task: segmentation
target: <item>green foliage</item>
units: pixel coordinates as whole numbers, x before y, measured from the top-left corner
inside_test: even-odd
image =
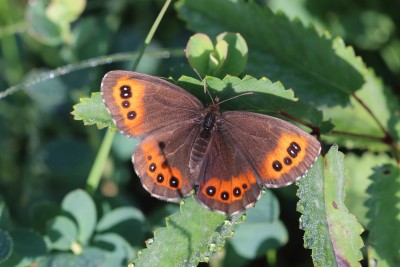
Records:
[[[304,241],[305,247],[312,249],[313,262],[317,266],[359,266],[358,262],[363,258],[359,249],[363,247],[363,242],[360,235],[363,230],[361,226],[353,215],[349,213],[344,203],[345,195],[345,184],[343,156],[335,145],[329,151],[324,160],[319,159],[309,175],[298,182],[299,187],[298,194],[300,200],[297,207],[298,211],[302,213],[300,220],[300,227],[305,230]],[[319,177],[316,179],[310,179],[310,177]]]
[[[231,239],[230,242],[232,246],[239,255],[247,259],[255,259],[263,256],[270,250],[277,249],[287,243],[288,239],[287,229],[279,219],[279,214],[280,210],[278,202],[272,191],[268,190],[264,196],[258,201],[256,207],[248,211],[246,215],[246,223],[239,224],[235,233],[235,238]]]
[[[101,129],[113,125],[111,116],[106,109],[102,101],[101,93],[97,92],[96,93],[92,93],[91,98],[82,98],[78,104],[74,105],[72,114],[76,120],[83,120],[84,125],[91,125],[96,124],[99,129]],[[114,124],[113,130],[116,129]]]
[[[366,203],[368,210],[367,215],[369,220],[368,227],[370,231],[368,241],[371,245],[369,252],[369,258],[378,264],[378,266],[398,266],[400,263],[399,250],[400,252],[400,239],[398,230],[400,226],[400,170],[399,166],[391,165],[386,164],[382,166],[375,168],[373,174],[370,178],[372,183],[368,188],[369,197]]]
[[[105,1],[35,0],[30,2],[5,0],[0,2],[0,182],[0,266],[125,266],[133,260],[137,266],[184,266],[207,262],[209,266],[359,266],[363,255],[362,266],[399,266],[399,192],[400,132],[399,93],[394,89],[400,87],[400,45],[398,12],[400,5],[398,1],[362,2],[310,0],[306,1],[180,0],[175,2],[175,12],[161,12],[162,22],[149,29],[164,1]],[[180,207],[151,198],[142,188],[132,169],[131,156],[138,141],[116,133],[113,141],[115,126],[98,93],[102,76],[110,69],[130,69],[133,64],[139,71],[165,77],[193,94],[206,104],[211,102],[193,68],[199,72],[212,96],[223,100],[251,91],[252,95],[246,95],[221,103],[221,110],[245,110],[276,116],[290,121],[316,135],[323,144],[322,154],[315,165],[299,183],[297,208],[301,213],[300,227],[306,232],[298,232],[299,214],[294,211],[296,196],[294,187],[267,191],[253,208],[231,218],[206,210],[190,196]],[[303,249],[303,238],[305,247],[311,249],[312,258]],[[347,156],[342,155],[334,144],[339,144]],[[363,241],[368,247],[360,253]],[[367,232],[360,237],[363,227]]]
[[[240,34],[230,33],[223,33],[217,36],[215,47],[207,35],[203,34],[196,34],[190,38],[186,48],[186,56],[191,67],[199,72],[199,74],[203,76],[206,74],[218,77],[223,77],[227,75],[232,75],[236,76],[242,73],[246,64],[248,50],[246,42]]]

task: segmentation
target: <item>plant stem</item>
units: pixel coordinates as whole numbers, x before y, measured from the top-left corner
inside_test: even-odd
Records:
[[[113,140],[114,134],[110,129],[108,129],[104,138],[93,165],[88,178],[86,186],[87,193],[93,194],[97,189],[99,185],[104,166],[109,154]],[[143,44],[139,54],[134,63],[132,70],[136,70],[137,67],[145,51],[152,39],[156,30],[158,27],[162,18],[171,2],[171,0],[166,0],[164,5],[156,19],[153,24]]]
[[[161,21],[161,20],[169,6],[172,0],[166,0],[159,14],[155,20],[140,50],[139,54],[132,67],[133,72],[134,71],[136,70],[143,55],[146,49],[150,43]]]

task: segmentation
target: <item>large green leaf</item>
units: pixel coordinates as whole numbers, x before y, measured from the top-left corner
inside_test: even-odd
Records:
[[[363,83],[363,78],[346,60],[339,56],[329,36],[321,36],[312,28],[306,28],[298,21],[291,21],[282,14],[274,14],[267,8],[262,8],[253,2],[246,2],[242,0],[227,1],[223,0],[180,0],[176,6],[180,17],[186,21],[188,27],[192,30],[214,35],[227,31],[240,33],[245,39],[249,47],[249,55],[247,69],[247,73],[256,76],[266,76],[273,80],[281,80],[286,86],[294,88],[301,99],[320,105],[345,105],[349,103],[349,95],[360,88]]]
[[[360,235],[363,230],[361,226],[353,215],[349,213],[344,203],[345,195],[344,187],[345,183],[343,156],[338,150],[337,146],[333,146],[328,153],[324,161],[320,158],[311,170],[309,175],[298,182],[299,187],[298,194],[300,198],[297,208],[302,213],[300,227],[305,230],[304,241],[305,247],[312,249],[312,255],[315,266],[360,266],[359,262],[362,258],[360,248],[364,245]]]
[[[369,254],[369,259],[374,262],[377,262],[377,266],[400,266],[400,231],[400,170],[399,166],[387,164],[375,169],[373,174],[370,178],[372,182],[367,191],[370,196],[365,205],[369,208],[367,215],[369,221],[368,225],[369,233],[368,241],[370,245]]]
[[[221,248],[226,237],[230,236],[237,222],[241,220],[239,215],[234,216],[231,220],[227,220],[225,215],[210,211],[203,207],[196,201],[192,198],[188,198],[181,207],[181,211],[167,218],[166,223],[166,227],[157,229],[154,234],[154,238],[147,241],[147,248],[139,252],[138,258],[134,260],[135,266],[150,266],[154,267],[161,266],[195,266],[201,261],[208,261],[209,257],[217,250]]]

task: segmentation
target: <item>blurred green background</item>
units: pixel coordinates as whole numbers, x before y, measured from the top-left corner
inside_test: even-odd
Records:
[[[114,69],[129,69],[137,51],[143,42],[164,1],[130,0],[44,1],[0,0],[0,93],[13,85],[23,84],[0,101],[0,195],[7,207],[14,224],[39,231],[46,220],[38,218],[36,206],[42,203],[59,203],[72,190],[85,187],[87,177],[105,132],[93,126],[84,127],[81,121],[75,121],[71,115],[72,107],[79,99],[99,90],[101,77],[108,71]],[[254,2],[275,12],[282,12],[292,19],[298,19],[307,25],[313,23],[320,32],[329,31],[331,36],[341,36],[393,91],[394,95],[400,96],[400,2],[391,0],[375,1],[278,0],[266,1],[259,0]],[[151,197],[142,187],[133,170],[130,158],[137,140],[130,140],[117,133],[112,148],[112,154],[106,164],[102,182],[94,197],[99,213],[123,206],[134,206],[144,214],[146,229],[141,236],[131,237],[129,243],[138,248],[144,248],[144,239],[152,237],[151,229],[165,224],[162,218],[178,210],[178,206],[165,203]],[[183,75],[195,76],[185,59],[184,49],[189,38],[194,33],[186,29],[186,24],[178,15],[176,9],[171,7],[165,15],[145,56],[141,61],[137,71],[160,76],[177,78]],[[296,186],[273,191],[278,198],[281,213],[280,217],[288,231],[289,242],[277,251],[252,259],[239,256],[232,243],[228,243],[224,252],[216,256],[227,260],[220,261],[220,266],[268,266],[267,262],[275,262],[276,266],[312,266],[311,251],[303,248],[303,231],[298,229],[300,214],[296,212]],[[116,56],[107,59],[107,55],[124,52],[122,61]],[[380,155],[378,160],[385,161],[388,156]],[[49,70],[54,70],[57,75],[53,79]],[[376,157],[371,156],[370,161],[377,163]],[[192,23],[203,23],[193,18]],[[66,75],[58,75],[65,70]],[[355,153],[363,153],[362,148]],[[236,265],[230,263],[233,258]]]

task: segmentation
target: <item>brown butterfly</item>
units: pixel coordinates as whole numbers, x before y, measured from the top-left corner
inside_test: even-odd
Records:
[[[219,103],[214,103],[206,107],[195,97],[181,88],[167,81],[148,75],[127,71],[111,71],[104,76],[101,86],[103,100],[117,127],[122,133],[129,137],[142,138],[132,157],[135,169],[145,189],[159,199],[170,201],[178,201],[192,192],[196,187],[195,196],[198,201],[210,209],[227,214],[234,214],[254,205],[259,198],[263,187],[280,187],[289,185],[305,175],[320,154],[320,143],[309,134],[289,123],[273,117],[244,111],[232,111],[220,112]]]

